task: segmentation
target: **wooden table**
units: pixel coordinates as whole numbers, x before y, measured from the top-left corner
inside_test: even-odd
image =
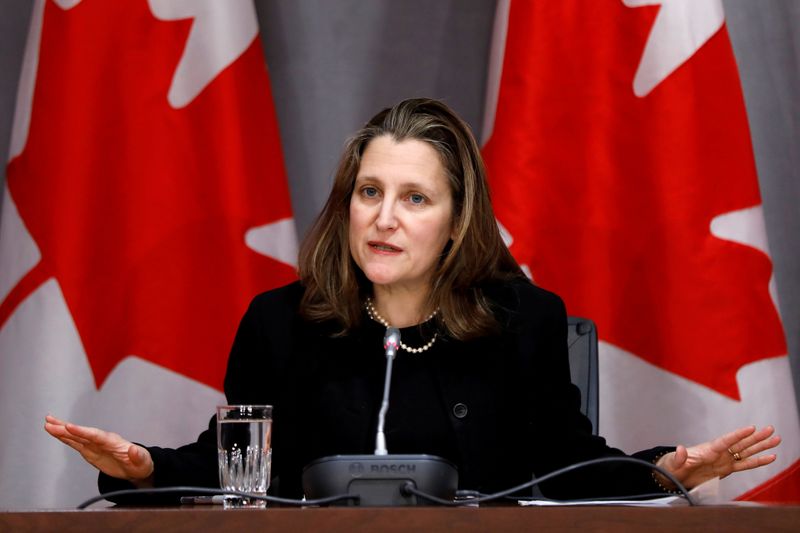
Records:
[[[279,531],[386,532],[421,533],[431,531],[471,532],[476,531],[534,531],[539,532],[573,530],[584,532],[606,531],[611,532],[644,531],[649,533],[668,532],[800,532],[800,506],[718,506],[665,508],[591,507],[524,508],[520,507],[452,508],[430,507],[402,508],[271,508],[264,510],[223,510],[219,505],[175,508],[114,508],[54,511],[13,511],[0,513],[0,532],[49,531],[122,531],[129,533],[140,531]]]

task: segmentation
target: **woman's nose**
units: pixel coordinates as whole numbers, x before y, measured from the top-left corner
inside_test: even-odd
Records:
[[[381,231],[394,230],[397,226],[397,220],[395,210],[395,205],[393,201],[387,201],[382,202],[380,208],[376,222],[377,228]]]

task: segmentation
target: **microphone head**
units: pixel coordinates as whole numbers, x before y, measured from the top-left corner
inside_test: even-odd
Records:
[[[387,355],[393,356],[395,355],[400,342],[400,332],[398,328],[393,327],[389,327],[386,331],[384,339],[384,348],[386,351]]]

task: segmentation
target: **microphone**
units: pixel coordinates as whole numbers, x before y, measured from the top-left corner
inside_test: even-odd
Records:
[[[386,331],[384,338],[384,348],[387,360],[387,364],[382,402],[378,417],[378,426],[376,440],[375,455],[388,455],[387,451],[384,431],[385,417],[388,410],[392,368],[394,359],[400,342],[400,333],[398,329],[390,326]]]
[[[393,360],[395,356],[400,343],[400,332],[398,328],[393,327],[389,327],[386,331],[384,338],[384,347],[386,354],[387,358],[391,358]]]
[[[380,506],[393,506],[426,505],[431,503],[405,488],[409,482],[414,489],[448,500],[453,500],[458,483],[457,469],[452,463],[440,457],[425,454],[405,455],[389,455],[386,446],[384,426],[388,406],[393,362],[400,344],[400,331],[396,328],[388,326],[384,338],[384,346],[386,357],[386,367],[383,396],[379,414],[374,455],[340,455],[324,457],[314,461],[303,469],[302,482],[306,497],[311,499],[344,494],[358,495],[358,499],[341,501],[341,505]]]

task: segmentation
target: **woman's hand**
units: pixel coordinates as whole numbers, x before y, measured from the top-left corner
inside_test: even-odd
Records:
[[[755,426],[748,426],[733,431],[708,442],[689,447],[677,446],[676,450],[660,458],[657,464],[674,475],[686,488],[690,489],[714,477],[723,478],[732,473],[760,467],[771,463],[777,458],[775,454],[758,455],[777,446],[781,441],[780,436],[774,435],[774,427],[768,426],[757,431]],[[658,475],[663,485],[672,488],[673,483]]]
[[[85,460],[109,476],[130,481],[138,487],[152,486],[152,476],[154,467],[151,455],[147,449],[126,440],[119,435],[96,428],[81,426],[62,421],[51,415],[46,415],[44,428],[48,433],[62,442],[78,451]]]

